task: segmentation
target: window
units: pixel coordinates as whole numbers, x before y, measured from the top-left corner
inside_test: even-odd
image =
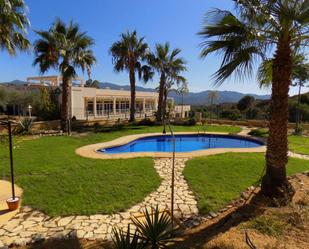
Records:
[[[94,104],[93,100],[87,100],[86,103],[86,113],[87,111],[86,115],[92,115],[94,114],[93,109],[94,111]]]
[[[129,112],[130,104],[129,106],[129,101],[127,100],[119,100],[121,101],[117,101],[116,104],[116,112],[119,113],[124,113]]]

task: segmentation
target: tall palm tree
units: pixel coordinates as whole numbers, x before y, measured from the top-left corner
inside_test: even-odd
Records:
[[[288,203],[295,192],[287,180],[286,173],[286,167],[288,159],[287,154],[288,149],[287,136],[288,104],[288,96],[292,73],[292,51],[308,43],[309,0],[235,0],[235,6],[237,11],[235,15],[231,12],[217,9],[208,14],[210,18],[205,25],[200,33],[204,40],[201,55],[203,58],[214,52],[223,54],[223,59],[220,68],[214,75],[215,83],[220,84],[235,73],[238,78],[243,78],[251,75],[254,63],[260,59],[264,59],[268,55],[267,51],[275,51],[272,55],[272,84],[271,107],[271,115],[269,125],[269,137],[267,145],[266,160],[266,172],[262,182],[262,191],[266,196],[275,197],[284,204]]]
[[[149,62],[152,67],[155,68],[160,75],[159,90],[159,95],[157,115],[157,121],[162,121],[164,117],[165,110],[164,101],[164,93],[166,84],[168,79],[172,79],[180,73],[186,70],[185,63],[184,59],[178,56],[182,50],[176,48],[171,51],[169,42],[164,44],[156,44],[155,52],[149,57]]]
[[[26,37],[26,30],[30,25],[29,21],[26,14],[26,6],[23,0],[0,0],[0,49],[5,50],[11,55],[15,55],[18,50],[22,51],[26,50],[30,47],[30,43]]]
[[[48,31],[38,31],[36,32],[40,37],[34,44],[35,57],[33,65],[39,65],[41,73],[44,73],[51,68],[58,69],[62,76],[62,94],[61,123],[61,128],[66,131],[67,129],[67,124],[69,117],[69,91],[72,81],[77,75],[76,69],[80,67],[83,71],[95,63],[96,59],[91,48],[94,44],[94,40],[83,32],[81,32],[78,24],[71,22],[67,25],[58,18],[52,25]]]
[[[135,74],[138,73],[138,78],[146,82],[152,78],[153,73],[150,67],[146,64],[141,64],[146,62],[150,51],[148,45],[145,41],[144,37],[138,38],[136,31],[131,32],[127,31],[126,33],[121,33],[121,39],[113,44],[110,49],[110,52],[113,58],[114,68],[116,72],[124,71],[125,70],[129,72],[130,88],[131,92],[130,111],[130,121],[134,121],[135,119],[136,88],[136,79]]]

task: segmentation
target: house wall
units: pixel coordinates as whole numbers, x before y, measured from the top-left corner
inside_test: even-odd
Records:
[[[128,109],[126,113],[118,113],[116,109],[116,104],[118,101],[125,100],[130,102],[130,91],[121,90],[101,89],[82,87],[77,87],[73,86],[75,87],[71,87],[71,104],[70,102],[71,110],[71,117],[76,117],[77,120],[93,119],[100,118],[102,119],[102,115],[106,115],[97,111],[97,102],[101,101],[111,101],[113,104],[113,110],[109,113],[107,118],[112,118],[116,119],[121,118],[126,118],[129,111]],[[147,103],[151,102],[154,104],[153,108],[155,111],[157,107],[158,97],[158,93],[154,92],[141,92],[137,91],[136,94],[136,102],[139,103],[140,107],[143,111],[136,114],[143,117],[151,115],[152,116],[154,112],[147,112],[146,107]],[[93,112],[89,114],[86,110],[88,101],[93,103]]]

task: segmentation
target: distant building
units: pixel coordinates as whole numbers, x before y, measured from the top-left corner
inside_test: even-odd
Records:
[[[69,99],[70,103],[69,104],[70,108],[69,113],[71,118],[75,118],[78,120],[111,119],[128,119],[130,111],[130,91],[126,90],[113,90],[109,88],[101,89],[85,87],[85,82],[83,78],[75,78],[70,88]],[[158,92],[152,92],[136,91],[136,118],[141,118],[154,117],[157,109],[158,101]],[[62,76],[41,76],[37,77],[27,77],[27,86],[31,88],[35,88],[42,85],[52,87],[59,87],[62,83]],[[172,109],[173,117],[184,118],[188,117],[190,109],[191,109],[189,105],[175,105],[174,110]],[[174,101],[171,97],[168,101]],[[61,97],[59,101],[61,102]]]
[[[188,118],[189,116],[189,114],[191,110],[191,106],[189,105],[175,105],[174,108],[174,117],[177,118]]]
[[[71,118],[75,118],[78,120],[101,119],[125,119],[129,118],[130,106],[130,91],[122,90],[113,90],[108,88],[104,89],[100,89],[88,87],[85,87],[85,81],[81,78],[75,78],[71,87],[69,95],[70,105],[69,103],[70,108],[69,112]],[[158,93],[154,92],[144,92],[136,91],[136,118],[154,117],[154,113],[157,109],[158,97]],[[47,85],[53,87],[59,87],[62,82],[62,78],[58,76],[46,76],[42,77],[27,77],[28,86]]]

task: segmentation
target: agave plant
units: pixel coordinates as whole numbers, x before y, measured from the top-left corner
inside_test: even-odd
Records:
[[[171,227],[172,222],[169,214],[165,211],[161,213],[160,212],[157,205],[156,209],[151,209],[151,214],[146,208],[144,212],[143,211],[144,217],[142,220],[135,217],[132,220],[137,229],[138,235],[139,233],[140,240],[146,244],[148,248],[154,249],[167,248],[166,244],[170,241],[173,231]]]
[[[32,128],[33,122],[31,118],[26,118],[21,121],[20,122],[16,127],[14,131],[14,133],[22,135],[28,135],[32,133]]]
[[[139,236],[136,230],[133,235],[130,232],[130,226],[128,225],[127,233],[121,230],[113,229],[113,248],[118,249],[141,249],[145,248],[145,243],[139,243]]]

